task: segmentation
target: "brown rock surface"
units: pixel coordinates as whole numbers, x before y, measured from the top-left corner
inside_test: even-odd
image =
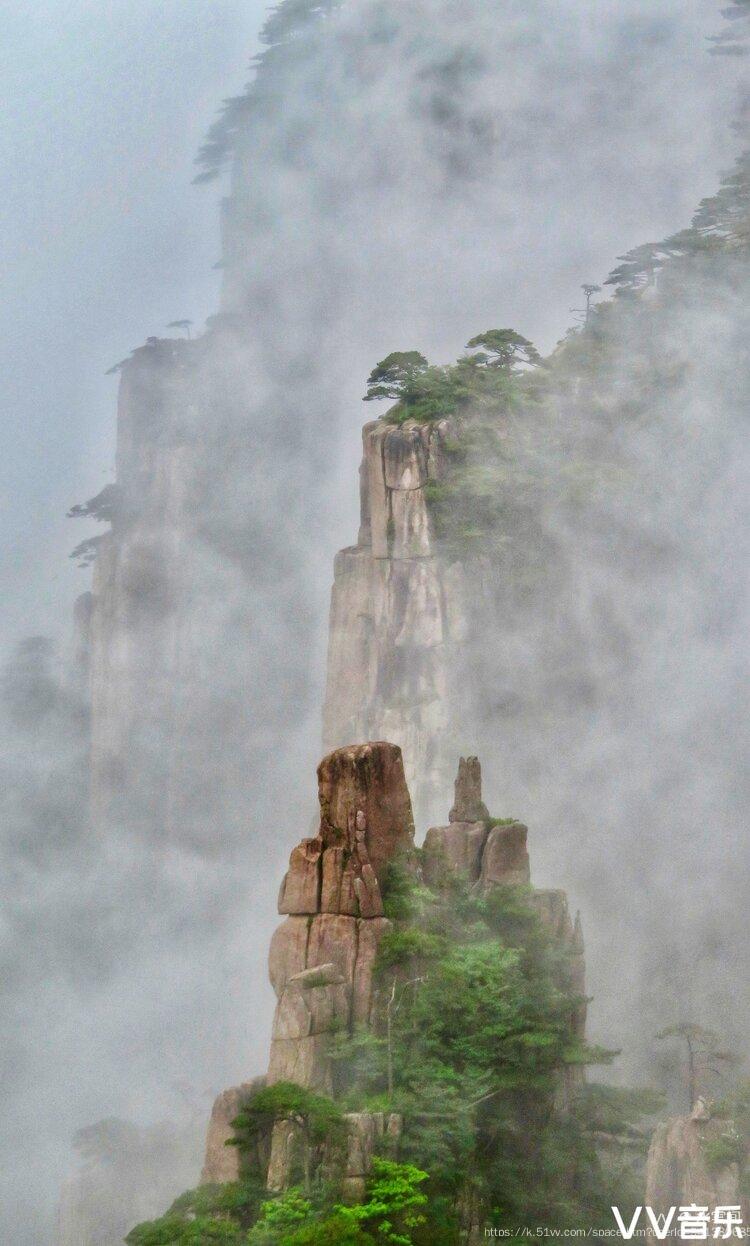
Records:
[[[274,1038],[283,1040],[304,1039],[313,1035],[329,1033],[349,1026],[351,989],[333,963],[306,969],[290,979],[278,1002],[273,1027]]]
[[[401,851],[408,851],[413,845],[414,830],[410,796],[406,785],[401,750],[398,746],[383,742],[372,743],[338,749],[324,758],[318,768],[319,798],[321,813],[321,838],[326,846],[344,846],[354,849],[356,829],[364,829],[364,844],[376,876],[380,880],[385,864]]]
[[[290,1121],[279,1121],[274,1125],[271,1136],[270,1151],[266,1182],[268,1190],[274,1192],[281,1192],[293,1183],[299,1163],[301,1149],[303,1142],[299,1127]]]
[[[530,867],[527,849],[527,827],[520,823],[514,822],[508,825],[495,826],[491,829],[483,852],[479,887],[484,890],[493,885],[528,885],[530,881]]]
[[[488,820],[490,815],[482,799],[481,765],[476,755],[459,759],[458,773],[454,783],[454,804],[449,813],[449,823],[460,822],[468,823]]]
[[[200,1180],[200,1184],[219,1184],[238,1180],[240,1173],[240,1153],[238,1147],[225,1145],[233,1135],[231,1123],[236,1117],[243,1103],[255,1093],[266,1086],[266,1077],[260,1076],[251,1081],[229,1089],[221,1093],[214,1102],[207,1132],[205,1158]],[[263,1171],[267,1162],[267,1152],[260,1143],[260,1153],[253,1157]]]
[[[332,1079],[328,1049],[332,1033],[370,1019],[373,1005],[373,968],[379,940],[390,925],[384,918],[378,874],[395,855],[413,848],[413,825],[400,748],[381,742],[341,749],[325,757],[318,768],[321,819],[319,836],[304,841],[293,851],[280,902],[281,911],[290,913],[272,937],[268,971],[278,1000],[274,1018],[268,1083],[288,1080],[320,1091],[331,1091]]]
[[[269,951],[269,978],[277,997],[281,995],[290,977],[306,968],[308,943],[312,923],[308,917],[289,916],[275,931],[271,939]]]
[[[428,426],[410,421],[396,428],[378,420],[364,426],[360,485],[361,516],[357,546],[344,549],[336,556],[331,601],[327,681],[324,715],[324,740],[327,748],[345,745],[353,739],[397,739],[408,762],[408,782],[421,819],[428,821],[437,818],[436,796],[445,781],[454,751],[450,736],[461,700],[462,684],[457,652],[466,642],[486,577],[478,570],[479,560],[449,561],[437,544],[427,486],[443,478],[447,444],[458,435],[447,419]]]
[[[322,841],[318,838],[304,840],[292,850],[288,871],[283,882],[279,900],[278,909],[281,914],[299,915],[316,914],[320,910],[322,857],[323,848]]]
[[[320,914],[311,923],[307,963],[311,966],[333,962],[345,981],[351,984],[353,981],[358,949],[358,920],[351,915]]]
[[[431,885],[438,885],[446,870],[450,872],[464,875],[472,884],[478,881],[481,871],[482,855],[489,831],[485,822],[453,822],[449,826],[431,828],[427,833],[423,847],[423,865],[426,881]]]
[[[377,918],[369,920],[359,920],[358,925],[358,949],[352,988],[352,1024],[368,1024],[371,1020],[374,1002],[373,995],[373,971],[379,943],[384,933],[392,928],[392,924],[387,918]]]
[[[327,1095],[334,1091],[330,1046],[333,1033],[376,1023],[379,1010],[373,972],[381,939],[393,924],[384,917],[379,881],[389,860],[413,848],[413,826],[400,749],[390,744],[380,742],[342,748],[324,758],[318,769],[321,817],[319,834],[293,851],[281,903],[294,908],[272,936],[268,970],[278,1000],[273,1026],[267,1084],[289,1081]],[[481,772],[477,758],[461,759],[451,823],[428,831],[423,858],[424,879],[432,883],[459,872],[479,894],[501,884],[529,884],[527,829],[521,822],[493,823],[489,816],[471,821],[455,820],[458,813],[486,811],[481,799]],[[402,1128],[399,1118],[364,1112],[347,1117],[347,1155],[340,1196],[355,1199],[362,1196],[374,1151],[387,1137],[395,1148]],[[552,939],[569,955],[560,958],[561,985],[583,996],[585,971],[580,921],[572,923],[564,891],[549,889],[530,892],[531,903]],[[300,1170],[300,1131],[286,1124],[276,1126],[268,1141],[268,1188],[283,1190]],[[237,1174],[236,1151],[220,1152],[241,1088],[220,1098],[215,1106],[203,1179],[222,1171]],[[559,1081],[559,1103],[566,1104],[580,1081],[581,1073],[575,1069]],[[480,1205],[467,1187],[466,1227],[476,1235]],[[583,1000],[573,1020],[578,1034],[584,1038],[586,1012]],[[318,1147],[309,1162],[314,1170],[332,1160]],[[341,1176],[340,1154],[334,1171]]]
[[[272,1037],[268,1075],[269,1085],[281,1081],[292,1081],[302,1086],[328,1094],[332,1094],[332,1077],[328,1052],[330,1041],[330,1033],[320,1033],[301,1038],[289,1039]]]

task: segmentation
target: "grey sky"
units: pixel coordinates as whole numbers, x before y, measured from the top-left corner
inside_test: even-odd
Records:
[[[85,529],[64,519],[65,510],[112,480],[117,380],[104,371],[172,319],[191,317],[198,327],[217,305],[219,242],[217,187],[192,188],[193,156],[222,99],[242,89],[265,5],[258,0],[38,0],[6,0],[0,15],[0,70],[5,89],[0,137],[0,239],[4,254],[0,336],[0,496],[2,507],[0,646],[30,633],[68,634],[72,598],[90,582],[66,557]],[[495,63],[485,80],[516,119],[496,169],[459,199],[452,219],[430,220],[434,200],[405,192],[397,225],[398,243],[382,261],[393,230],[387,186],[377,212],[379,185],[356,201],[333,251],[347,291],[336,376],[343,378],[346,425],[335,492],[348,518],[341,535],[327,531],[330,549],[317,549],[325,593],[333,550],[354,534],[359,421],[375,414],[357,401],[366,368],[389,349],[419,347],[436,359],[455,357],[469,333],[485,330],[497,314],[548,349],[569,323],[582,280],[601,280],[619,252],[684,226],[698,198],[712,192],[736,145],[728,126],[738,65],[706,56],[704,36],[720,28],[720,0],[506,0],[525,35],[513,64]],[[107,1111],[141,1116],[154,1109],[153,1085],[166,1086],[158,1028],[167,991],[185,1008],[173,1065],[184,1072],[193,1021],[186,999],[209,1012],[212,999],[192,954],[177,943],[158,954],[159,974],[134,1022],[128,1012],[141,999],[143,969],[123,952],[122,973],[84,999],[62,988],[40,1001],[28,1047],[43,1033],[42,1077],[29,1077],[31,1118],[44,1100],[53,1178],[40,1196],[41,1146],[29,1135],[17,1149],[15,1163],[26,1171],[30,1149],[37,1168],[27,1179],[28,1198],[49,1215],[72,1128]],[[394,129],[414,160],[422,123],[411,116],[411,79],[395,62],[372,131],[389,153]],[[231,982],[250,972],[264,976],[265,932],[259,942],[251,904],[221,967]],[[250,1057],[257,1018],[227,1009],[220,1022],[229,1034],[214,1046],[217,1077],[240,1049],[243,1077],[257,1070]],[[331,130],[319,133],[323,170],[361,142],[356,108],[331,150]],[[277,202],[267,167],[274,218],[292,238],[306,206],[289,202],[282,179]],[[484,5],[451,6],[457,25],[468,8],[490,28],[505,5],[490,0]],[[389,304],[389,278],[407,254],[409,262],[398,307]],[[61,871],[50,907],[67,911],[74,880]],[[138,858],[117,863],[123,889],[145,866]],[[130,1027],[145,1016],[154,1024],[136,1050]],[[46,903],[44,878],[37,893],[29,882],[28,910]],[[201,869],[201,895],[220,886]],[[306,828],[286,827],[290,844]],[[325,241],[328,222],[312,221]],[[421,154],[428,174],[434,152]]]
[[[63,518],[68,505],[91,495],[112,478],[116,378],[103,376],[105,369],[171,320],[188,316],[199,323],[215,309],[219,274],[212,267],[219,257],[217,190],[190,186],[194,154],[222,98],[243,88],[264,6],[260,0],[115,0],[104,6],[91,0],[8,1],[0,12],[0,69],[4,86],[0,150],[0,230],[4,294],[0,307],[0,369],[3,376],[0,429],[0,497],[2,501],[2,611],[0,631],[4,641],[39,631],[63,632],[60,623],[73,596],[87,587],[88,577],[67,560],[68,551],[85,532]]]
[[[187,316],[199,323],[215,309],[219,275],[212,267],[219,255],[217,190],[191,187],[193,157],[221,98],[241,90],[265,6],[262,0],[119,0],[103,8],[92,0],[43,0],[35,5],[9,0],[0,13],[0,67],[5,86],[0,148],[0,211],[5,295],[0,308],[2,546],[0,644],[40,631],[64,636],[72,598],[89,582],[66,556],[85,531],[63,518],[68,505],[92,495],[112,478],[116,381],[104,370],[170,320]],[[703,34],[719,27],[718,2],[693,0],[665,5],[658,15],[636,0],[621,7],[623,55],[627,57],[629,34],[668,95],[679,79],[694,82],[693,106],[655,115],[634,173],[644,179],[641,220],[632,205],[602,204],[596,236],[576,236],[574,204],[557,201],[551,233],[570,237],[552,267],[547,246],[528,257],[529,293],[536,305],[540,283],[549,286],[549,304],[527,328],[550,341],[564,328],[581,279],[599,279],[617,250],[682,224],[694,201],[710,190],[732,147],[715,98],[719,76],[732,77],[734,66],[705,56]],[[521,219],[532,213],[541,231],[554,200],[556,174],[552,171],[547,204],[543,171]],[[609,21],[619,7],[598,3],[591,12]],[[592,6],[577,0],[560,17],[576,15]],[[597,20],[591,22],[591,48],[596,48]],[[580,195],[589,194],[582,162]]]

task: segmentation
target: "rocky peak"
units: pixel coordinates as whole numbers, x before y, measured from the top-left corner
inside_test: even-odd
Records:
[[[320,824],[317,836],[302,841],[291,853],[289,868],[281,888],[278,911],[288,917],[272,937],[269,961],[270,978],[278,999],[273,1029],[269,1081],[291,1080],[314,1089],[331,1090],[331,1071],[326,1049],[331,1031],[370,1021],[373,1005],[372,973],[379,940],[390,924],[384,917],[381,885],[388,862],[410,853],[414,842],[414,825],[400,748],[385,741],[340,748],[324,757],[318,768]]]
[[[450,811],[448,825],[430,828],[427,833],[424,846],[424,869],[427,880],[435,886],[446,870],[463,874],[476,891],[485,891],[495,885],[529,885],[530,869],[527,847],[528,827],[514,819],[492,819],[481,797],[481,767],[478,757],[472,756],[460,759],[454,786],[454,804]]]
[[[336,1088],[330,1052],[333,1033],[352,1032],[355,1026],[377,1028],[384,1018],[374,972],[380,941],[393,924],[385,917],[381,887],[389,861],[412,858],[415,831],[400,747],[382,741],[341,748],[327,755],[318,767],[320,821],[318,833],[293,849],[278,903],[285,919],[272,936],[268,971],[277,998],[267,1078],[249,1086],[290,1082],[330,1096]],[[573,987],[581,1001],[572,1020],[575,1032],[583,1038],[586,1018],[583,947],[580,923],[571,921],[565,892],[531,889],[526,827],[519,821],[491,819],[481,799],[481,767],[476,756],[460,759],[452,817],[465,818],[428,830],[422,857],[423,878],[438,888],[447,874],[462,874],[475,892],[484,895],[496,886],[521,885],[528,887],[529,901],[541,922],[563,953],[560,959],[561,986]],[[399,1115],[366,1112],[346,1115],[347,1151],[341,1175],[345,1197],[361,1196],[375,1149],[386,1145],[396,1153],[402,1124]],[[250,1159],[272,1190],[285,1189],[298,1167],[303,1140],[296,1125],[279,1121]],[[237,1148],[224,1148],[233,1118],[248,1090],[240,1087],[217,1099],[209,1131],[204,1180],[228,1180],[239,1172]],[[575,1070],[561,1079],[560,1096],[563,1101],[581,1075]],[[314,1159],[318,1166],[326,1164],[325,1147]]]
[[[279,912],[292,915],[327,913],[367,918],[382,916],[383,911],[380,885],[387,862],[413,848],[414,825],[400,747],[382,742],[338,749],[325,757],[318,767],[320,826],[316,837],[303,840],[293,851],[279,897]]]
[[[733,1122],[712,1116],[711,1109],[703,1098],[698,1098],[690,1113],[659,1124],[654,1132],[647,1158],[645,1203],[658,1215],[667,1215],[671,1207],[695,1204],[709,1208],[741,1205],[739,1164],[725,1160],[719,1164],[711,1162],[711,1146],[737,1135]]]
[[[477,576],[467,575],[462,563],[446,560],[436,538],[429,493],[445,478],[446,454],[459,435],[448,420],[423,425],[411,419],[398,427],[379,419],[364,426],[360,484],[361,518],[357,545],[340,551],[336,558],[331,603],[327,679],[324,713],[324,742],[327,749],[343,745],[352,739],[396,739],[404,751],[408,779],[415,805],[425,819],[436,817],[435,796],[447,783],[454,751],[450,738],[460,697],[453,695],[461,678],[457,656],[465,640],[480,589]]]
[[[279,898],[279,911],[287,916],[272,937],[269,953],[269,976],[277,997],[267,1078],[253,1082],[254,1086],[288,1081],[326,1094],[333,1090],[333,1078],[329,1050],[332,1033],[372,1023],[376,1004],[372,973],[381,937],[392,925],[384,916],[380,886],[387,863],[413,849],[414,825],[400,748],[383,741],[339,749],[326,756],[318,767],[320,822],[318,834],[294,847]],[[360,1113],[346,1117],[348,1144],[344,1188],[351,1194],[362,1189],[376,1142],[398,1137],[400,1117]],[[209,1129],[203,1180],[228,1180],[239,1175],[237,1149],[225,1147],[231,1115],[236,1115],[246,1091],[239,1088],[225,1092],[216,1102]],[[263,1169],[269,1189],[284,1189],[302,1143],[294,1127],[280,1122],[252,1162]]]
[[[413,846],[414,830],[411,802],[405,779],[401,748],[383,741],[335,750],[323,759],[318,768],[319,801],[321,813],[320,836],[326,846],[343,846],[350,852],[357,852],[370,862],[379,880],[388,861]]]
[[[481,765],[477,756],[471,756],[467,758],[460,758],[458,772],[454,785],[454,804],[449,813],[449,822],[476,822],[489,819],[489,812],[482,799]]]

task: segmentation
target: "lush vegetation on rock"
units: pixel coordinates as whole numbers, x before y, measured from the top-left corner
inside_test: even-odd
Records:
[[[428,1229],[415,1242],[457,1242],[458,1218],[471,1200],[483,1206],[485,1222],[503,1228],[535,1223],[566,1225],[606,1219],[615,1189],[622,1206],[636,1191],[623,1176],[636,1149],[642,1158],[645,1141],[633,1122],[656,1107],[654,1097],[586,1087],[574,1071],[583,1065],[607,1060],[612,1053],[589,1049],[576,1035],[575,1016],[582,1002],[573,989],[566,955],[548,936],[532,908],[528,888],[496,887],[485,898],[471,894],[462,881],[444,879],[435,890],[392,867],[386,891],[387,907],[397,895],[399,918],[380,944],[377,966],[382,1020],[376,1032],[363,1030],[339,1040],[336,1054],[341,1070],[340,1094],[347,1108],[398,1111],[405,1121],[399,1154],[429,1171]],[[594,1132],[614,1139],[629,1135],[626,1162],[610,1172],[598,1157]]]
[[[459,1219],[474,1204],[485,1223],[508,1230],[528,1222],[564,1226],[607,1221],[612,1200],[625,1208],[636,1196],[634,1178],[646,1144],[637,1120],[657,1107],[654,1096],[585,1085],[577,1069],[612,1055],[586,1046],[577,1035],[576,1015],[583,1002],[575,993],[566,952],[549,937],[532,907],[529,888],[497,886],[484,897],[473,894],[462,879],[447,875],[428,887],[412,862],[390,867],[383,889],[393,926],[381,941],[376,965],[378,1020],[374,1027],[336,1036],[332,1050],[336,1072],[336,1100],[284,1082],[260,1091],[247,1102],[234,1123],[236,1144],[247,1156],[278,1121],[292,1121],[301,1131],[306,1159],[300,1173],[301,1185],[278,1196],[260,1190],[257,1176],[239,1184],[196,1191],[178,1200],[165,1217],[132,1230],[128,1246],[182,1246],[201,1241],[260,1246],[361,1246],[377,1241],[400,1246],[436,1246],[458,1242]],[[397,1163],[384,1141],[362,1201],[350,1207],[341,1202],[337,1183],[344,1111],[394,1111],[404,1118]],[[600,1138],[608,1139],[608,1156],[600,1157]]]
[[[421,1187],[428,1175],[413,1165],[376,1156],[364,1200],[352,1206],[339,1203],[334,1184],[319,1181],[307,1194],[296,1188],[271,1196],[252,1181],[204,1187],[180,1197],[165,1216],[132,1229],[126,1240],[128,1246],[248,1246],[374,1246],[374,1242],[397,1246],[412,1246],[413,1234],[428,1222],[423,1209],[428,1200]]]

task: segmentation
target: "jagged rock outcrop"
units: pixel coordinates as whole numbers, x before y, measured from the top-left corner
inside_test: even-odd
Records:
[[[395,1113],[361,1112],[343,1114],[344,1136],[340,1143],[321,1144],[313,1158],[314,1166],[329,1173],[339,1187],[341,1201],[354,1203],[362,1199],[374,1155],[385,1152],[397,1153],[403,1125],[401,1116]],[[276,1124],[272,1132],[266,1184],[269,1190],[279,1192],[293,1184],[304,1168],[304,1149],[306,1144],[299,1127],[292,1123],[284,1121]]]
[[[233,1136],[231,1124],[238,1114],[243,1103],[268,1083],[264,1075],[222,1092],[214,1102],[207,1131],[205,1156],[200,1180],[200,1184],[219,1184],[238,1180],[240,1175],[240,1154],[238,1148],[227,1144]],[[249,1160],[261,1170],[268,1164],[268,1149],[262,1138],[258,1140],[255,1155]]]
[[[373,1157],[377,1150],[386,1149],[396,1154],[403,1126],[402,1117],[396,1113],[385,1114],[381,1112],[363,1112],[346,1114],[346,1155],[342,1191],[342,1200],[354,1203],[364,1198],[366,1179],[371,1169]]]
[[[489,811],[482,800],[481,777],[481,767],[478,757],[460,758],[457,776],[454,785],[454,804],[449,813],[449,822],[471,823],[489,819]]]
[[[470,885],[478,891],[485,891],[495,885],[529,885],[530,869],[527,847],[528,828],[514,819],[492,820],[482,798],[481,766],[477,757],[460,758],[455,785],[455,801],[450,811],[448,825],[430,828],[425,838],[423,868],[428,882],[439,884],[441,875],[446,869],[464,874]]]
[[[580,999],[574,1019],[574,1030],[580,1038],[584,1038],[586,1019],[585,984],[585,953],[580,916],[571,919],[566,893],[562,890],[530,888],[530,865],[527,847],[528,828],[518,821],[491,819],[482,800],[481,767],[477,757],[460,758],[455,785],[455,801],[449,815],[449,825],[429,828],[424,841],[422,867],[426,879],[432,886],[440,886],[441,880],[455,873],[461,873],[476,893],[485,893],[495,886],[529,886],[529,901],[541,923],[552,939],[566,954],[562,963],[566,977],[566,985]],[[579,1075],[576,1070],[570,1070],[571,1087]]]
[[[739,1166],[736,1162],[712,1161],[711,1146],[724,1139],[737,1141],[736,1130],[729,1120],[712,1118],[710,1107],[699,1097],[689,1115],[679,1116],[657,1126],[649,1150],[646,1169],[646,1186],[645,1203],[658,1215],[668,1214],[670,1208],[696,1204],[712,1211],[717,1206],[742,1206],[739,1184]]]
[[[383,741],[334,750],[318,766],[320,817],[318,833],[293,849],[278,901],[285,919],[272,936],[269,952],[269,974],[277,999],[267,1077],[223,1093],[213,1107],[202,1181],[234,1180],[240,1172],[237,1149],[225,1145],[242,1102],[260,1087],[288,1081],[321,1093],[336,1093],[329,1044],[337,1031],[351,1032],[353,1025],[377,1026],[383,1019],[372,978],[380,940],[392,924],[384,915],[383,888],[390,863],[398,860],[417,872],[411,804],[399,747]],[[564,955],[559,958],[559,972],[581,1000],[573,1020],[576,1032],[583,1039],[586,1019],[584,950],[579,919],[572,923],[564,891],[531,889],[526,826],[512,819],[502,823],[490,818],[482,800],[480,764],[476,756],[460,760],[451,822],[427,831],[421,866],[425,880],[438,888],[457,872],[481,895],[501,885],[524,885],[540,920]],[[310,1170],[331,1171],[340,1185],[342,1199],[361,1199],[374,1153],[385,1150],[396,1155],[403,1123],[397,1114],[361,1112],[344,1116],[345,1138],[312,1146],[294,1120],[279,1120],[245,1163],[262,1175],[269,1190],[283,1190]],[[461,1200],[469,1241],[475,1241],[487,1216],[478,1194],[468,1188]],[[562,1076],[559,1097],[563,1105],[581,1075],[576,1070]]]
[[[390,924],[384,917],[380,886],[388,862],[411,851],[415,832],[400,748],[381,742],[340,749],[325,757],[318,768],[320,823],[318,835],[294,848],[279,897],[279,911],[288,918],[273,936],[269,956],[269,974],[278,1000],[272,1035],[269,1081],[291,1080],[319,1090],[331,1090],[331,1075],[326,1053],[330,1032],[370,1020],[372,1008],[372,970],[380,937]]]
[[[470,583],[465,564],[448,561],[439,553],[429,503],[429,488],[445,476],[446,450],[457,435],[450,420],[429,424],[407,421],[398,427],[378,420],[364,426],[360,484],[361,521],[357,545],[341,551],[336,555],[330,617],[327,684],[324,711],[324,747],[335,748],[352,739],[380,737],[399,741],[407,761],[407,775],[416,809],[434,817],[436,796],[445,786],[454,752],[451,737],[459,676],[457,653],[466,636],[479,587]]]
[[[277,997],[267,1077],[225,1092],[215,1102],[209,1127],[202,1182],[237,1179],[239,1168],[236,1148],[224,1146],[242,1102],[261,1086],[286,1081],[329,1094],[334,1089],[329,1049],[333,1033],[372,1021],[374,1010],[373,971],[380,938],[392,925],[384,916],[381,889],[389,862],[410,857],[414,843],[413,817],[400,748],[383,741],[339,749],[324,757],[318,768],[320,819],[318,834],[294,848],[279,897],[279,910],[286,918],[273,935],[269,951],[269,976]],[[395,1146],[401,1126],[397,1115],[359,1113],[346,1116],[346,1159],[337,1163],[343,1170],[343,1195],[354,1198],[362,1191],[376,1143],[386,1140]],[[284,1189],[297,1169],[302,1138],[293,1123],[280,1121],[248,1162],[264,1175],[269,1189]],[[322,1151],[316,1162],[327,1162]]]

